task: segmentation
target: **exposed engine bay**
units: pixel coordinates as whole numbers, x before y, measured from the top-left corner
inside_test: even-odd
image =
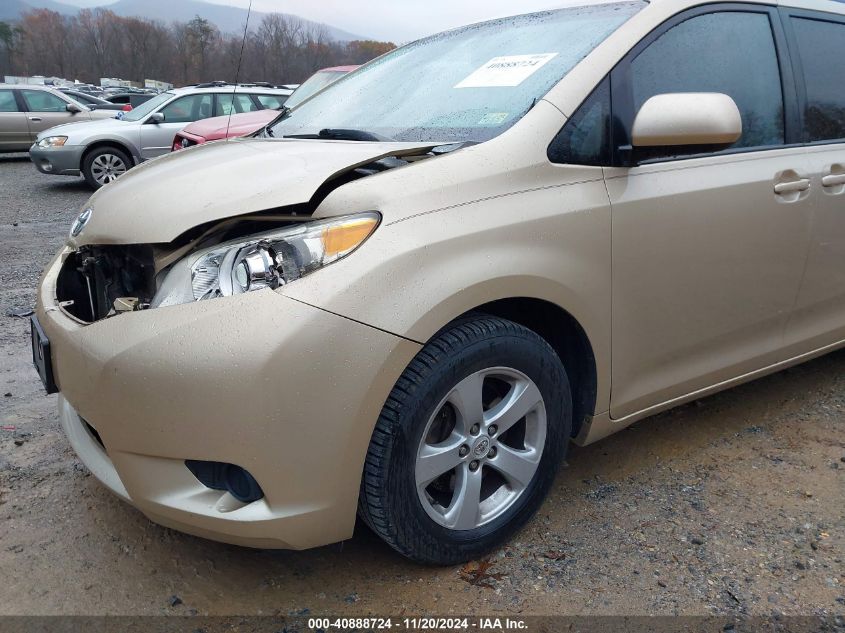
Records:
[[[306,222],[311,218],[294,210],[289,216],[274,213],[250,215],[223,221],[181,237],[176,243],[164,246],[148,245],[84,246],[67,256],[59,273],[56,289],[57,300],[64,310],[81,321],[89,323],[128,312],[150,308],[170,269],[175,263],[193,251],[272,228],[281,228]]]
[[[59,274],[56,290],[58,300],[64,309],[79,320],[86,322],[96,321],[116,313],[115,305],[124,306],[117,301],[132,298],[131,302],[126,304],[126,310],[139,309],[149,304],[155,292],[155,269],[152,248],[147,246],[85,246],[67,257]]]

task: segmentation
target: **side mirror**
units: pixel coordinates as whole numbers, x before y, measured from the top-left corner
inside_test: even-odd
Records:
[[[634,121],[632,132],[632,147],[637,148],[689,148],[687,153],[697,153],[710,150],[727,149],[742,137],[742,119],[737,105],[730,96],[718,93],[672,93],[653,96],[644,103]]]
[[[150,116],[148,121],[152,123],[159,124],[165,122],[165,115],[160,112],[153,112]]]
[[[73,103],[67,103],[66,106],[66,110],[72,114],[74,114],[82,112],[83,110],[81,107]]]

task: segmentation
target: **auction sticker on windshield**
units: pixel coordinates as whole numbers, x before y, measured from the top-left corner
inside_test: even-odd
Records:
[[[557,53],[505,56],[495,57],[478,69],[455,86],[455,88],[514,87],[518,86],[559,54]]]

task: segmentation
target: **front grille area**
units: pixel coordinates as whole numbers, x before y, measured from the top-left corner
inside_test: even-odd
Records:
[[[57,298],[67,312],[86,323],[94,322],[114,314],[114,301],[119,298],[136,298],[140,308],[150,302],[155,292],[154,268],[152,248],[140,246],[109,246],[105,247],[84,247],[66,257],[58,276],[56,291]]]

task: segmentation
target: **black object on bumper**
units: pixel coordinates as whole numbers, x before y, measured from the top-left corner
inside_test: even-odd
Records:
[[[48,394],[58,393],[58,389],[54,379],[50,343],[35,315],[30,318],[33,362],[36,369]]]

